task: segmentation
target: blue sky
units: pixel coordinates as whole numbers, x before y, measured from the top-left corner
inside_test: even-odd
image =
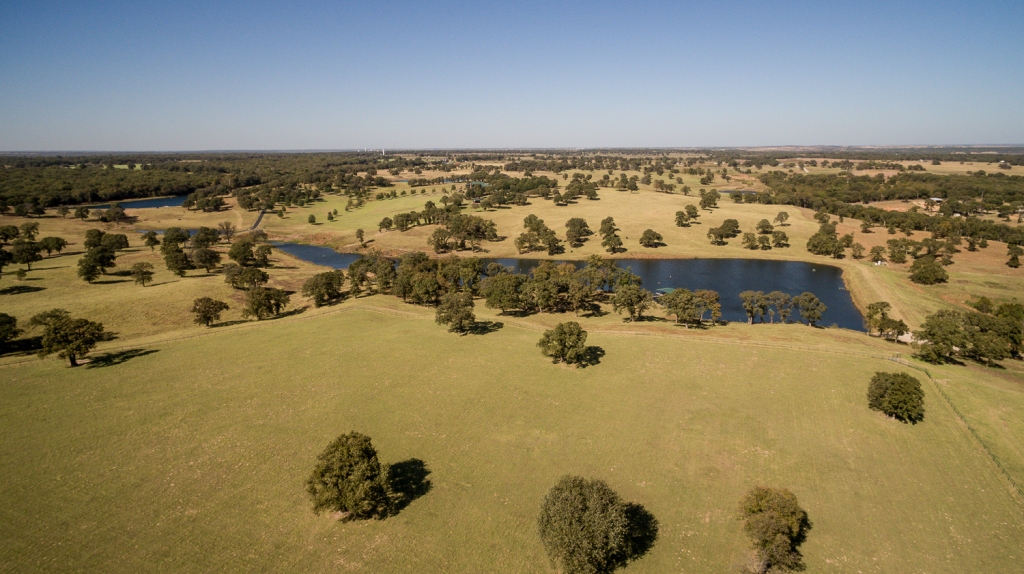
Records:
[[[158,2],[7,2],[0,3],[0,150],[151,150],[673,146],[989,144],[1024,143],[1024,2],[557,2]]]

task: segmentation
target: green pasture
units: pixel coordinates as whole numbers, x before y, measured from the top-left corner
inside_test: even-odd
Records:
[[[874,371],[904,368],[885,360],[859,356],[690,340],[685,337],[594,333],[587,342],[606,352],[599,364],[583,370],[553,365],[535,349],[540,330],[511,320],[493,333],[460,337],[447,333],[422,312],[405,317],[355,310],[269,322],[245,329],[203,331],[206,336],[154,344],[71,370],[57,359],[0,367],[0,477],[0,570],[14,572],[92,571],[105,572],[543,572],[549,569],[534,527],[542,495],[565,472],[604,479],[627,500],[640,503],[661,522],[658,542],[626,572],[726,572],[743,560],[746,544],[734,511],[739,498],[754,484],[786,486],[796,494],[814,524],[803,550],[809,572],[1019,572],[1024,544],[1024,506],[993,462],[927,378],[925,422],[909,427],[866,409],[865,389]],[[312,513],[302,485],[316,455],[335,435],[352,430],[370,434],[384,462],[425,461],[432,489],[391,519],[347,524]],[[1000,457],[1020,449],[1022,396],[1013,376],[989,386],[986,371],[971,367],[943,367],[936,376]]]

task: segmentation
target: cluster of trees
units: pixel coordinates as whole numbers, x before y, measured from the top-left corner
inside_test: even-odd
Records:
[[[795,297],[780,291],[775,291],[765,294],[764,292],[747,290],[739,294],[744,310],[747,315],[749,324],[753,324],[756,318],[759,322],[764,323],[764,316],[768,314],[770,323],[774,323],[774,319],[777,314],[781,323],[786,323],[794,308],[799,310],[801,317],[811,326],[817,325],[827,308],[813,293],[805,292]]]
[[[44,237],[37,240],[40,225],[36,222],[25,222],[21,226],[7,225],[0,226],[0,246],[7,246],[10,250],[0,247],[0,274],[8,264],[26,265],[29,271],[32,264],[42,260],[42,250],[49,256],[54,252],[60,253],[68,245],[67,241],[59,237]],[[23,272],[19,269],[19,277],[23,277]]]
[[[869,408],[878,411],[903,422],[916,424],[924,418],[924,394],[919,380],[904,372],[894,373],[876,372],[869,384],[867,395]]]
[[[91,229],[86,232],[85,240],[83,244],[86,250],[85,254],[79,259],[77,273],[79,277],[90,283],[96,279],[102,274],[106,274],[109,268],[116,266],[117,253],[130,247],[126,234],[119,234],[107,233],[98,229]]]
[[[940,310],[927,317],[920,330],[913,332],[915,348],[919,357],[928,362],[941,363],[959,357],[989,364],[1020,354],[1022,341],[1024,337],[1024,305],[1017,303],[1005,303],[988,313],[948,309]]]
[[[950,237],[996,240],[1019,245],[1024,243],[1024,229],[976,217],[978,213],[997,212],[1007,217],[1012,213],[1020,213],[1020,207],[1024,205],[1024,177],[977,172],[972,176],[917,174],[901,174],[892,178],[842,175],[788,175],[777,171],[760,176],[762,180],[773,192],[744,196],[744,201],[774,204],[789,204],[825,212],[833,215],[858,219],[871,226],[887,228],[893,234],[895,230],[932,232],[941,238]],[[866,204],[871,201],[894,199],[924,199],[933,197],[945,198],[933,216],[913,208],[907,211],[889,211]]]
[[[697,290],[693,292],[686,289],[676,289],[671,292],[661,296],[658,302],[665,307],[668,314],[675,316],[677,323],[685,323],[688,327],[692,324],[702,325],[706,314],[710,314],[711,323],[716,324],[721,317],[720,295],[714,290]]]
[[[727,245],[726,239],[736,237],[740,232],[738,220],[734,219],[726,219],[721,226],[708,229],[707,236],[712,245]]]
[[[455,214],[445,220],[442,227],[435,229],[428,239],[428,245],[437,253],[443,253],[455,250],[462,250],[471,249],[475,251],[479,250],[482,241],[499,241],[495,222],[477,216],[460,214]]]
[[[675,224],[679,227],[689,227],[692,221],[694,224],[699,217],[699,213],[697,207],[691,204],[685,206],[684,210],[677,211],[675,215]]]
[[[888,302],[876,302],[868,305],[866,314],[864,318],[864,323],[869,335],[873,332],[890,341],[896,341],[902,336],[910,332],[909,328],[905,322],[901,320],[890,318],[889,313],[891,306]]]
[[[517,237],[514,243],[519,253],[523,253],[547,249],[548,255],[555,255],[561,253],[565,250],[561,245],[561,240],[556,236],[555,232],[545,225],[544,221],[531,214],[524,219],[524,232]],[[584,228],[587,223],[583,222]]]

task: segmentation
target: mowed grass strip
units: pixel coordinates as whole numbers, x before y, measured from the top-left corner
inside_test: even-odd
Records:
[[[607,351],[600,364],[583,370],[553,365],[536,350],[537,332],[507,328],[482,336],[454,336],[428,321],[353,312],[164,344],[150,353],[110,367],[68,369],[55,360],[4,368],[0,398],[1,569],[15,571],[537,572],[549,569],[534,525],[542,495],[565,472],[604,479],[627,500],[641,503],[660,520],[662,534],[649,554],[628,568],[634,572],[723,572],[743,559],[746,543],[734,514],[738,499],[755,483],[792,488],[815,524],[803,549],[810,572],[1019,572],[1024,531],[1024,512],[1001,476],[926,382],[926,421],[913,427],[901,424],[866,409],[865,388],[873,371],[899,368],[889,361],[628,335],[594,334],[588,342]],[[318,452],[335,436],[353,429],[370,434],[384,462],[423,459],[431,470],[432,490],[387,521],[344,523],[312,513],[302,485]]]

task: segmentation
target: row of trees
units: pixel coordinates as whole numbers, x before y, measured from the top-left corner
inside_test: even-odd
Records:
[[[805,292],[795,297],[780,291],[775,291],[765,294],[764,292],[747,290],[738,294],[748,318],[748,323],[753,324],[757,318],[763,324],[765,315],[769,315],[769,322],[773,324],[776,313],[784,324],[791,314],[794,307],[798,309],[802,318],[806,320],[810,326],[815,326],[821,319],[827,308],[813,293]]]

